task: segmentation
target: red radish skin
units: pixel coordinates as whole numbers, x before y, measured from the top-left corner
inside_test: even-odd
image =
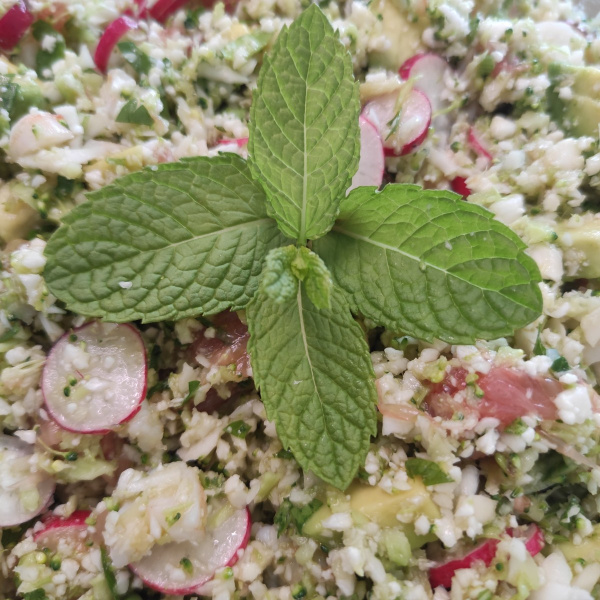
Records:
[[[389,125],[397,115],[397,107],[398,93],[392,93],[381,96],[367,103],[363,111],[362,115],[376,127],[382,140],[385,156],[402,156],[410,153],[423,143],[428,134],[432,114],[431,105],[426,95],[417,89],[412,89],[400,108],[400,121],[392,132]]]
[[[493,159],[492,155],[481,141],[478,134],[474,128],[470,126],[467,136],[467,140],[469,144],[477,155],[486,159],[490,164]]]
[[[238,146],[240,148],[247,146],[249,139],[248,137],[245,137],[241,138],[233,138],[235,139],[223,138],[220,142],[220,144],[234,144]]]
[[[353,189],[360,186],[374,186],[378,187],[382,184],[385,167],[385,161],[383,145],[381,138],[377,129],[368,119],[361,115],[359,118],[360,138],[361,147],[359,163],[357,171],[353,177],[351,185],[348,189],[347,193]]]
[[[489,539],[484,541],[463,557],[452,559],[431,569],[429,575],[429,580],[431,585],[434,589],[441,586],[449,589],[452,583],[452,579],[456,571],[460,569],[470,568],[478,562],[482,563],[487,567],[491,564],[495,556],[499,540],[495,539]]]
[[[32,23],[34,19],[33,15],[29,12],[25,3],[23,0],[18,0],[0,19],[0,49],[7,51],[11,50],[16,46]]]
[[[432,589],[441,586],[448,589],[451,588],[453,576],[457,570],[462,569],[469,568],[480,562],[489,567],[495,557],[499,541],[496,539],[487,539],[463,557],[452,559],[431,569],[429,575],[429,579]],[[535,524],[530,526],[524,531],[512,529],[507,529],[506,532],[510,537],[516,537],[522,539],[529,554],[533,557],[542,550],[545,544],[542,530]]]
[[[162,24],[175,12],[187,4],[190,0],[157,0],[148,10],[150,16]]]
[[[99,41],[94,56],[94,62],[98,70],[103,73],[106,72],[111,54],[116,45],[126,33],[137,28],[138,26],[137,22],[129,16],[124,15],[116,19],[111,23],[107,27]]]
[[[402,64],[399,70],[400,77],[405,80],[414,79],[414,88],[424,93],[430,101],[433,111],[436,112],[443,108],[447,103],[441,98],[444,90],[444,76],[449,67],[447,62],[443,58],[436,54],[430,53],[420,53],[410,58]]]
[[[91,516],[91,511],[83,510],[79,510],[72,513],[68,518],[53,514],[47,518],[42,520],[44,528],[38,531],[34,535],[33,540],[39,543],[43,543],[47,546],[48,537],[52,536],[56,533],[62,534],[69,530],[78,531],[87,530],[88,526],[86,520]]]
[[[45,511],[52,502],[55,488],[55,483],[52,477],[43,471],[39,471],[35,473],[31,472],[27,477],[30,481],[19,479],[11,483],[7,490],[0,486],[0,528],[17,526],[30,520]],[[5,454],[2,460],[8,460],[11,465],[17,460],[28,459],[34,453],[34,447],[18,438],[0,433],[0,456],[5,452],[9,453],[8,458]],[[38,506],[32,510],[26,510],[21,504],[20,493],[26,490],[22,489],[27,483],[27,489],[36,487],[39,497]]]
[[[472,191],[468,186],[466,182],[466,178],[461,176],[457,176],[452,179],[451,183],[451,187],[454,192],[463,196],[464,199],[471,195]]]
[[[147,364],[144,344],[138,331],[129,324],[112,324],[93,321],[62,336],[54,345],[46,361],[42,375],[42,390],[46,407],[50,416],[61,427],[70,432],[93,434],[105,434],[133,418],[139,411],[147,389]],[[74,369],[65,358],[73,345],[85,343],[89,363],[87,368]],[[70,342],[70,335],[76,335],[77,341]],[[76,385],[71,385],[70,379],[76,380]],[[63,391],[70,387],[69,396]],[[93,383],[97,389],[89,386]]]
[[[150,555],[138,562],[130,565],[130,569],[149,587],[164,594],[176,595],[180,596],[197,593],[202,586],[213,578],[217,570],[236,564],[241,552],[249,542],[252,522],[248,508],[237,511],[213,531],[207,531],[203,539],[195,543],[185,542],[166,544],[162,546],[155,546]],[[174,581],[173,570],[180,567],[181,560],[186,557],[196,570],[200,567],[200,572],[190,574],[187,581],[183,582],[178,578]]]

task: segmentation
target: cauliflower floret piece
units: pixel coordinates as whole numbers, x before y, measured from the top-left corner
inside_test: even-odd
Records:
[[[147,473],[130,469],[122,473],[112,498],[120,507],[118,511],[107,514],[104,536],[115,568],[121,568],[146,556],[156,544],[196,540],[205,527],[207,510],[205,493],[199,479],[200,471],[181,462],[176,462],[161,466]]]

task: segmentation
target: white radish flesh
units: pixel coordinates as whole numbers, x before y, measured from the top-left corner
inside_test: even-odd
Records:
[[[45,365],[42,378],[42,390],[48,412],[58,425],[69,431],[85,433],[106,433],[134,416],[139,410],[146,393],[147,371],[145,348],[140,335],[131,325],[92,322],[62,337],[52,348]]]
[[[422,143],[426,138],[431,121],[432,114],[431,105],[426,95],[417,89],[412,89],[403,100],[400,100],[400,93],[387,94],[371,101],[366,105],[363,111],[363,116],[371,122],[377,129],[382,140],[386,155],[400,156],[410,153]]]
[[[217,570],[235,564],[239,556],[239,552],[247,546],[250,537],[251,519],[248,509],[236,510],[236,511],[222,523],[208,530],[195,542],[178,542],[155,546],[149,556],[129,566],[133,571],[149,587],[166,594],[183,595],[195,593],[197,589],[212,578]]]
[[[370,121],[361,115],[359,118],[360,138],[360,158],[358,168],[347,191],[348,192],[357,187],[362,186],[374,186],[379,187],[382,183],[385,165],[384,151],[381,138],[377,129]]]
[[[36,532],[33,539],[37,544],[39,548],[47,548],[55,553],[58,550],[59,544],[67,542],[71,546],[83,552],[86,548],[86,542],[90,536],[86,521],[90,516],[92,512],[84,510],[74,511],[69,517],[61,517],[57,515],[53,515],[48,518],[42,520],[44,528]]]
[[[430,101],[433,112],[437,112],[445,107],[447,103],[442,99],[445,87],[444,83],[444,79],[446,72],[449,68],[448,64],[444,59],[437,55],[432,53],[422,53],[414,56],[409,59],[400,67],[399,74],[403,79],[414,79],[414,88],[423,92]]]
[[[16,437],[0,434],[0,527],[10,527],[24,523],[38,515],[50,504],[55,488],[55,483],[51,476],[42,471],[34,471],[30,463],[30,459],[33,454],[33,447]]]

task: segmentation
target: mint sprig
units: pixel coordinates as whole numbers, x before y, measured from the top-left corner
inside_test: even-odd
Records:
[[[236,155],[188,159],[129,175],[88,196],[89,201],[73,210],[47,244],[46,279],[49,289],[73,311],[114,321],[174,319],[247,307],[250,353],[256,386],[286,448],[290,448],[301,466],[341,489],[347,487],[368,453],[370,436],[376,432],[376,391],[367,342],[351,312],[363,314],[378,324],[428,340],[438,338],[455,344],[508,335],[541,313],[540,274],[518,237],[485,209],[462,201],[456,194],[391,183],[378,193],[374,188],[357,188],[345,199],[345,192],[357,167],[359,102],[350,57],[318,6],[312,5],[280,36],[263,64],[251,110],[249,166]]]

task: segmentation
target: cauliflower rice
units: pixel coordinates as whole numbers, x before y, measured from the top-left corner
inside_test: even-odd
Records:
[[[437,112],[425,141],[407,156],[386,158],[386,181],[415,183],[427,188],[468,190],[468,200],[488,208],[525,241],[542,274],[543,316],[511,337],[465,346],[426,342],[361,321],[369,340],[379,399],[379,431],[355,482],[343,493],[304,471],[282,445],[253,384],[243,313],[136,326],[144,342],[148,363],[148,394],[135,416],[108,433],[74,433],[56,426],[44,405],[39,381],[52,344],[87,321],[67,311],[45,287],[45,240],[84,195],[142,167],[225,151],[246,155],[249,109],[263,55],[280,31],[307,7],[305,0],[246,0],[204,8],[193,3],[176,11],[163,25],[149,18],[127,34],[139,53],[113,51],[106,75],[95,69],[94,50],[106,26],[137,5],[133,0],[28,0],[29,11],[51,27],[30,29],[15,48],[0,56],[0,422],[4,433],[19,440],[19,447],[0,446],[0,498],[12,498],[28,518],[0,528],[0,598],[100,600],[179,597],[150,589],[129,565],[145,558],[154,547],[186,541],[247,508],[252,522],[248,537],[229,566],[221,566],[191,597],[269,600],[400,600],[520,599],[583,600],[600,597],[600,404],[597,391],[600,374],[600,160],[598,122],[579,121],[570,107],[578,72],[592,116],[600,112],[600,23],[568,0],[353,0],[319,3],[351,54],[363,104],[394,88],[399,67],[414,54],[431,51],[449,61]],[[149,116],[149,124],[119,122],[123,106],[133,99]],[[79,524],[71,530],[46,531],[52,517]],[[413,473],[416,458],[433,469],[434,482]],[[57,487],[41,511],[38,482]],[[452,586],[431,585],[440,568],[450,572]],[[85,368],[85,354],[75,342],[69,360]],[[172,578],[184,578],[189,565],[183,559],[169,571]],[[452,568],[451,559],[476,557]],[[16,3],[4,0],[0,16]]]

